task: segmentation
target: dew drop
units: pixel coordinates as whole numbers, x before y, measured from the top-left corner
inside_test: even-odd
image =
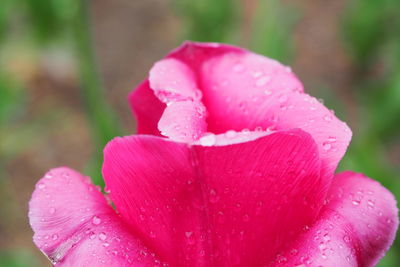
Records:
[[[101,219],[97,216],[93,216],[92,220],[92,224],[95,225],[99,225],[101,223]]]
[[[219,197],[216,191],[212,189],[210,190],[209,201],[212,203],[217,203],[219,201]]]
[[[55,233],[52,237],[52,240],[57,240],[58,239],[58,235],[56,234]]]
[[[325,151],[329,151],[332,147],[332,145],[328,142],[324,142],[323,144],[323,148]]]
[[[51,214],[54,214],[56,211],[57,210],[53,207],[52,206],[49,210],[50,215]]]
[[[323,118],[324,120],[328,122],[331,121],[332,121],[332,119],[331,115],[325,115]]]
[[[185,232],[185,234],[186,238],[190,238],[192,236],[193,232],[189,231],[187,232]]]
[[[47,173],[45,176],[45,178],[50,179],[54,178],[53,177],[53,174],[51,173]]]
[[[38,186],[39,189],[43,189],[47,187],[46,186],[44,183],[39,183]]]
[[[267,88],[264,92],[265,95],[271,95],[272,93],[272,91],[268,89]]]
[[[323,240],[326,242],[329,242],[331,240],[328,234],[326,234],[323,236]]]
[[[246,69],[245,68],[242,64],[238,63],[233,67],[233,71],[237,73],[241,73],[242,72]]]
[[[237,133],[236,131],[232,130],[228,130],[225,134],[226,137],[228,138],[232,138],[236,137]]]
[[[254,78],[258,78],[258,77],[262,76],[263,73],[260,71],[255,71],[257,72],[253,72],[252,75]]]
[[[246,128],[244,129],[242,129],[241,133],[245,134],[246,135],[250,133],[250,130]]]
[[[270,81],[270,77],[266,76],[262,76],[264,77],[260,77],[256,82],[256,86],[260,87],[265,85]]]
[[[150,231],[149,234],[150,238],[154,239],[155,237],[156,239],[156,234],[152,231]]]
[[[375,205],[374,201],[370,200],[367,201],[368,207],[373,208]]]
[[[200,141],[199,139],[201,145],[204,146],[213,146],[216,142],[216,137],[215,135],[211,133],[208,133],[204,135],[200,138]]]
[[[337,138],[333,136],[329,136],[328,139],[329,142],[334,142],[338,139]]]
[[[107,239],[107,235],[103,232],[102,232],[98,235],[99,237],[99,239],[103,241]]]

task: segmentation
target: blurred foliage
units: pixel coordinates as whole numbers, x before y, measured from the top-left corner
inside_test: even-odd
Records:
[[[368,176],[378,180],[395,194],[397,199],[400,199],[400,164],[390,164],[388,152],[400,139],[400,18],[397,13],[400,8],[400,1],[394,0],[372,1],[352,0],[343,19],[343,39],[355,66],[355,77],[353,85],[358,106],[359,128],[354,131],[356,136],[341,164],[342,168],[347,168],[364,173]],[[400,255],[396,252],[400,251],[400,242],[398,237],[393,247],[382,262],[377,266],[397,266],[400,262]]]
[[[232,35],[234,32],[234,27],[238,25],[238,8],[236,1],[226,0],[173,0],[178,13],[181,15],[185,29],[185,39],[198,41],[221,42],[228,42],[232,41]]]
[[[4,73],[0,73],[0,125],[5,125],[9,120],[16,119],[20,113],[23,109],[22,106],[24,102],[25,96],[19,85],[13,81],[7,78]],[[14,114],[11,118],[9,114]]]
[[[81,80],[81,94],[84,106],[87,110],[88,121],[92,129],[92,133],[98,149],[91,162],[88,166],[89,173],[95,183],[99,185],[104,185],[101,175],[102,147],[114,137],[121,134],[121,127],[113,111],[108,105],[93,53],[92,43],[88,20],[87,1],[53,0],[23,0],[19,1],[5,0],[0,8],[0,40],[7,37],[15,42],[27,41],[33,46],[37,45],[39,49],[60,42],[71,43],[73,52],[77,58],[79,73]],[[5,103],[0,109],[0,119],[16,113],[12,113],[9,106],[19,102],[20,98],[15,96],[19,92],[12,84],[16,82],[9,75],[0,72],[0,85],[1,89],[0,96]],[[23,26],[11,22],[15,19],[12,15],[19,17],[24,21]],[[14,33],[30,33],[28,41]],[[11,97],[16,97],[17,101],[12,101]]]
[[[0,251],[0,264],[1,266],[12,267],[36,267],[40,266],[38,260],[35,259],[32,254],[25,250],[17,250],[15,251],[8,251],[6,252]]]
[[[253,19],[252,28],[250,48],[254,51],[285,63],[289,61],[293,55],[292,31],[298,16],[297,12],[290,6],[282,4],[282,1],[276,0],[259,0],[259,4]]]
[[[355,98],[357,117],[357,128],[353,130],[355,137],[346,155],[340,164],[340,169],[350,169],[361,172],[379,181],[388,188],[400,199],[400,169],[399,158],[395,164],[388,154],[393,145],[399,146],[400,134],[400,17],[398,13],[400,9],[400,1],[394,0],[371,1],[365,0],[349,0],[340,27],[343,34],[343,43],[354,65],[351,84],[351,95]],[[97,149],[86,169],[96,184],[103,185],[101,177],[102,149],[107,142],[122,131],[114,112],[107,102],[94,54],[88,20],[87,0],[2,0],[0,7],[0,49],[7,43],[26,42],[25,46],[32,46],[41,51],[61,43],[69,48],[75,56],[81,85],[80,90],[82,101]],[[238,1],[226,0],[172,0],[173,7],[181,19],[184,39],[199,41],[228,42],[244,46],[257,52],[279,60],[288,63],[295,54],[292,40],[294,27],[301,14],[285,1],[273,0]],[[28,147],[43,130],[45,125],[54,125],[62,116],[62,110],[26,123],[21,121],[22,115],[29,112],[26,108],[26,103],[29,96],[26,89],[15,77],[2,68],[3,60],[0,53],[0,143],[0,173],[4,163]],[[0,266],[39,266],[34,257],[23,250],[0,252]],[[382,267],[397,267],[400,262],[400,242],[397,238],[394,246],[383,260],[378,264]],[[325,101],[327,105],[341,112],[346,109],[334,93],[327,93]],[[255,3],[253,8],[242,8],[251,2]],[[329,85],[321,85],[322,90],[329,91]],[[7,177],[1,173],[0,179]]]

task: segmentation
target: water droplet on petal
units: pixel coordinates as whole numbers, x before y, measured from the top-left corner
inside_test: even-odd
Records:
[[[373,208],[375,205],[374,201],[370,200],[367,201],[368,207]]]
[[[52,206],[49,210],[50,215],[51,214],[54,214],[56,211],[57,210],[53,207]]]
[[[271,95],[272,93],[272,91],[268,89],[267,88],[264,92],[265,95]]]
[[[256,82],[256,86],[260,87],[265,85],[270,81],[270,77],[268,76],[262,76],[264,77],[260,77]]]
[[[103,232],[101,232],[98,236],[100,240],[104,241],[105,240],[107,239],[107,235]]]
[[[47,187],[46,186],[44,183],[38,183],[38,187],[39,189],[43,189]]]
[[[253,72],[252,75],[255,79],[256,78],[260,77],[263,73],[260,71],[255,71],[257,72]]]
[[[236,137],[237,133],[236,131],[232,130],[228,130],[225,134],[227,138],[232,138]]]
[[[333,136],[329,136],[328,139],[328,141],[332,143],[336,141],[337,139],[337,138]]]
[[[329,142],[324,142],[323,145],[323,149],[326,151],[330,150],[332,146]]]
[[[215,144],[216,140],[216,136],[214,134],[210,133],[207,133],[201,137],[199,141],[202,146],[213,146]]]
[[[156,238],[156,234],[152,231],[150,231],[149,234],[150,238],[154,238],[152,239]]]
[[[243,65],[239,63],[238,63],[234,65],[233,70],[235,72],[240,73],[244,71],[245,69],[244,65]]]
[[[219,197],[216,191],[212,189],[210,191],[209,200],[211,203],[215,203],[219,201]]]
[[[101,219],[97,216],[93,216],[92,220],[92,224],[95,225],[99,225],[101,223]]]
[[[332,121],[332,119],[331,115],[326,115],[322,118],[326,121]]]
[[[190,238],[192,236],[193,232],[189,231],[187,232],[185,232],[185,236],[188,238]]]

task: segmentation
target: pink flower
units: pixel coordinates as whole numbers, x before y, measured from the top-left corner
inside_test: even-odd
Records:
[[[115,211],[100,192],[81,174],[64,167],[51,170],[38,182],[30,203],[30,223],[35,233],[33,242],[58,266],[348,266],[373,266],[386,252],[394,239],[398,224],[397,208],[394,197],[378,183],[360,174],[349,172],[334,174],[337,164],[344,154],[351,139],[351,130],[317,100],[303,92],[303,86],[290,69],[275,61],[233,46],[208,43],[204,44],[187,42],[154,65],[148,78],[131,94],[129,99],[137,118],[139,134],[112,140],[105,148],[103,174]]]

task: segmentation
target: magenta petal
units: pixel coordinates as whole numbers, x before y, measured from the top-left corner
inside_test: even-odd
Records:
[[[206,111],[204,106],[201,102],[201,92],[197,87],[197,83],[195,75],[191,69],[185,64],[179,60],[172,58],[167,58],[156,63],[151,70],[149,79],[150,85],[158,99],[167,104],[159,122],[158,127],[163,135],[177,141],[190,142],[199,138],[206,130]]]
[[[399,223],[396,202],[392,194],[377,182],[359,174],[347,171],[337,175],[334,180],[331,190],[326,201],[326,205],[322,212],[320,217],[312,227],[305,226],[303,235],[284,250],[270,266],[317,266],[339,266],[343,267],[360,266],[374,266],[385,253],[393,242]]]
[[[276,61],[237,47],[223,44],[186,42],[180,47],[155,64],[150,73],[150,79],[151,87],[161,101],[166,102],[188,100],[197,101],[196,106],[204,105],[207,111],[205,118],[194,113],[174,113],[179,128],[187,127],[181,135],[197,136],[200,129],[207,123],[207,132],[218,134],[231,130],[239,131],[243,129],[269,128],[277,130],[283,130],[299,128],[311,134],[319,147],[319,151],[322,162],[322,172],[326,175],[333,175],[335,168],[344,154],[351,139],[351,132],[347,125],[335,117],[333,113],[317,100],[304,93],[303,86],[294,73],[289,68]],[[165,131],[165,135],[175,140],[188,142],[195,141],[187,138],[177,138],[176,132]],[[179,123],[186,120],[194,121],[187,126]],[[165,114],[172,114],[171,110]]]
[[[150,71],[149,79],[150,83],[150,87],[154,90],[155,94],[162,102],[167,103],[171,102],[198,98],[195,92],[199,90],[197,84],[194,72],[184,63],[179,60],[172,58],[167,58],[155,63],[155,64]]]
[[[191,101],[187,101],[171,102],[164,111],[164,112],[158,124],[158,127],[162,135],[166,136],[174,140],[182,142],[187,142],[189,143],[197,139],[205,133],[207,129],[207,125],[205,119],[206,111],[203,105],[199,102]]]
[[[181,266],[182,262],[188,265],[205,260],[200,255],[204,248],[204,244],[196,242],[192,244],[193,240],[198,240],[200,235],[205,233],[201,223],[202,218],[193,203],[201,197],[200,192],[194,185],[194,172],[191,166],[190,157],[190,152],[186,144],[173,142],[166,139],[149,136],[136,135],[122,138],[115,138],[106,146],[104,154],[103,176],[110,191],[110,196],[125,221],[139,234],[142,239],[154,249],[173,266]]]
[[[207,119],[209,132],[220,133],[231,129],[238,130],[246,128],[252,130],[258,127],[280,130],[299,128],[311,134],[318,145],[324,172],[332,175],[338,163],[344,154],[351,139],[351,132],[345,123],[336,118],[333,114],[316,99],[304,93],[302,84],[289,68],[273,60],[250,52],[246,51],[240,53],[236,52],[228,53],[212,58],[202,64],[200,75],[202,83],[203,100],[209,115]]]
[[[31,226],[34,232],[34,242],[49,259],[57,266],[149,266],[158,262],[154,255],[136,238],[120,220],[114,211],[107,203],[103,196],[91,183],[89,179],[71,169],[64,167],[50,170],[37,184],[29,205],[29,217]]]
[[[299,129],[286,132],[277,132],[248,142],[229,145],[215,146],[187,145],[152,136],[133,136],[115,139],[106,146],[103,173],[107,186],[111,191],[110,196],[124,219],[152,248],[165,258],[173,265],[190,266],[197,264],[207,264],[215,266],[230,266],[237,264],[244,266],[256,266],[265,262],[284,244],[295,237],[304,224],[310,224],[316,217],[322,204],[320,200],[325,198],[329,178],[320,176],[320,161],[315,143],[308,134]],[[231,133],[227,133],[232,143],[236,143]]]
[[[166,105],[159,100],[154,94],[154,91],[150,88],[148,79],[139,85],[133,92],[131,92],[128,99],[132,110],[136,118],[137,122],[137,130],[139,134],[150,134],[160,136],[160,132],[158,129],[157,125],[161,117]]]

